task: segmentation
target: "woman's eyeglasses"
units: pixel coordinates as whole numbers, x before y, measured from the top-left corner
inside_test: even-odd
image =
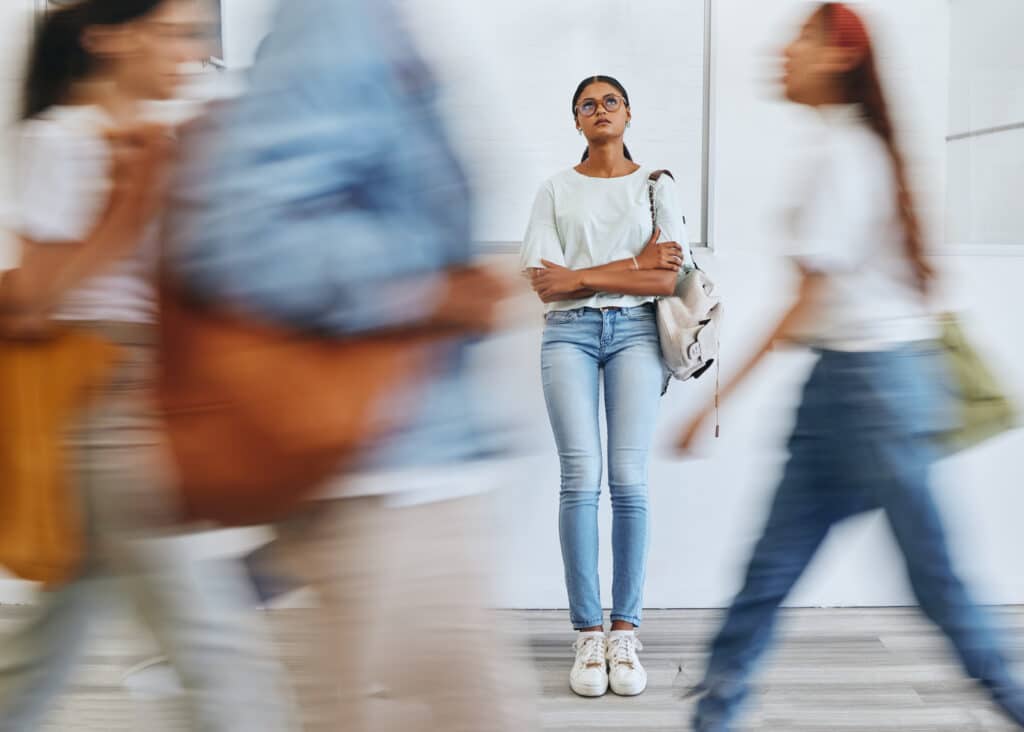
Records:
[[[612,113],[616,112],[625,103],[625,99],[619,95],[609,94],[600,99],[600,103],[608,113]],[[598,100],[591,98],[583,100],[576,108],[577,113],[584,117],[592,117],[596,112],[599,104]]]

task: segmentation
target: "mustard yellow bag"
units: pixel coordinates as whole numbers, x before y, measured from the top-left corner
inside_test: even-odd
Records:
[[[0,338],[0,564],[16,576],[52,586],[72,578],[83,556],[84,535],[78,491],[70,484],[64,449],[64,432],[96,387],[103,383],[115,360],[116,347],[97,336],[84,331],[64,330],[44,339],[31,340]]]

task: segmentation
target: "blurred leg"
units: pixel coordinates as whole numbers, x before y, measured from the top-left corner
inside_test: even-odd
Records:
[[[697,732],[727,732],[748,693],[748,683],[758,662],[770,644],[779,607],[804,571],[833,524],[835,516],[822,482],[824,475],[817,465],[815,443],[802,445],[797,441],[774,500],[767,523],[750,559],[742,588],[728,609],[722,626],[712,643],[707,667],[701,687],[705,694],[699,703],[694,725]]]
[[[924,613],[941,628],[952,644],[966,672],[985,686],[999,705],[1020,725],[1024,727],[1024,688],[1011,674],[994,622],[986,611],[975,602],[956,573],[949,553],[941,518],[930,491],[928,480],[930,449],[917,438],[887,435],[871,445],[871,454],[878,468],[877,495],[884,508],[904,557],[911,585]]]
[[[392,509],[384,532],[389,539],[380,547],[386,554],[381,605],[375,617],[380,629],[375,657],[380,667],[382,690],[374,718],[374,730],[400,729],[404,732],[527,732],[539,728],[535,714],[533,678],[522,649],[517,648],[507,627],[490,607],[493,573],[491,540],[494,535],[483,518],[486,498],[474,497]]]
[[[86,639],[89,619],[98,594],[95,581],[84,579],[43,594],[30,620],[0,640],[0,732],[29,732],[40,729],[54,702],[68,681]]]
[[[860,368],[850,369],[851,390],[859,395],[858,418],[864,421],[845,450],[849,466],[859,466],[855,473],[861,489],[884,508],[903,555],[911,585],[924,613],[943,630],[951,642],[966,672],[987,687],[998,704],[1024,727],[1024,688],[1011,676],[995,626],[988,613],[973,600],[956,573],[948,549],[944,526],[930,489],[929,473],[937,454],[930,436],[947,424],[947,397],[944,389],[941,353],[920,347],[909,347],[888,352],[845,357]]]
[[[295,729],[290,693],[274,654],[269,632],[260,614],[254,608],[254,598],[246,576],[237,560],[195,559],[182,555],[180,548],[163,540],[141,540],[122,545],[122,580],[132,596],[144,622],[149,627],[177,673],[190,702],[195,729],[215,731],[248,730],[272,732]]]
[[[122,349],[122,365],[76,436],[82,467],[78,474],[89,498],[95,562],[121,579],[121,586],[132,598],[178,674],[188,696],[197,730],[291,730],[289,697],[272,654],[271,640],[254,608],[255,601],[241,563],[234,560],[198,561],[187,556],[179,539],[159,537],[176,531],[177,514],[169,458],[163,443],[161,425],[151,402],[152,348],[126,345]]]
[[[838,377],[843,374],[831,358],[820,358],[804,388],[792,435],[789,441],[790,455],[764,530],[751,558],[742,588],[727,612],[724,624],[713,642],[704,681],[700,685],[706,693],[698,705],[694,728],[700,732],[728,732],[748,692],[749,679],[770,643],[779,607],[803,572],[834,523],[869,507],[869,502],[837,467],[849,433],[853,428],[853,412],[842,408],[846,394]]]
[[[368,713],[372,696],[380,684],[374,661],[371,634],[380,628],[378,592],[382,582],[382,544],[385,540],[387,507],[379,496],[310,502],[303,513],[287,520],[279,536],[275,566],[310,586],[320,606],[314,611],[301,611],[303,619],[300,629],[300,654],[293,680],[306,732],[376,732]]]

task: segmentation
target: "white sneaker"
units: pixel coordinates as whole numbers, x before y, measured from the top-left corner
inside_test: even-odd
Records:
[[[642,646],[634,631],[612,631],[608,642],[607,657],[609,668],[609,681],[611,689],[615,694],[623,696],[634,696],[640,694],[645,690],[647,683],[647,674],[639,660],[638,651],[642,650]]]
[[[147,699],[163,699],[175,697],[182,695],[184,691],[177,673],[170,665],[167,658],[160,656],[145,660],[125,672],[121,681],[121,686],[134,696]]]
[[[604,633],[599,631],[581,633],[573,646],[576,653],[575,661],[570,674],[570,687],[576,694],[586,697],[598,697],[604,695],[607,691],[609,683],[606,661],[607,645]]]

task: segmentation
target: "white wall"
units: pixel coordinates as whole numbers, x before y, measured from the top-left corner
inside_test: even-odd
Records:
[[[692,241],[700,243],[703,219],[700,169],[703,161],[703,127],[705,6],[703,2],[636,2],[632,0],[560,0],[519,0],[513,3],[468,3],[462,0],[403,0],[404,16],[413,38],[444,86],[439,108],[464,159],[475,192],[474,240],[505,245],[520,240],[540,182],[575,163],[585,146],[569,114],[571,94],[579,80],[600,72],[618,78],[629,91],[633,115],[626,141],[633,155],[652,166],[676,172]]]
[[[22,70],[27,45],[31,36],[32,11],[34,0],[5,0],[0,5],[0,28],[4,29],[2,43],[0,47],[0,131],[6,131],[16,118],[20,101]],[[0,216],[8,212],[11,191],[12,154],[9,135],[0,134]],[[0,269],[10,266],[14,252],[13,244],[0,225]]]
[[[1019,29],[1024,26],[1024,3],[1001,0],[954,0],[951,4],[951,60],[949,132],[955,134],[1024,122],[1024,44],[1020,44]],[[1024,247],[1024,208],[1020,204],[1020,191],[1024,189],[1024,128],[949,142],[949,177],[947,219],[947,240],[951,246],[984,245]]]
[[[20,99],[20,87],[24,57],[31,34],[31,11],[34,0],[5,0],[0,6],[0,28],[4,29],[2,43],[0,47],[0,219],[10,212],[12,158],[9,134],[5,134],[17,116]],[[21,602],[31,597],[28,587],[21,583],[0,579],[0,597],[0,602]],[[9,268],[15,256],[13,243],[0,222],[0,269]],[[0,578],[5,575],[0,568]]]
[[[229,68],[234,69],[244,68],[250,65],[260,42],[270,27],[273,14],[278,6],[278,0],[220,0],[221,4],[224,52],[224,61]]]

